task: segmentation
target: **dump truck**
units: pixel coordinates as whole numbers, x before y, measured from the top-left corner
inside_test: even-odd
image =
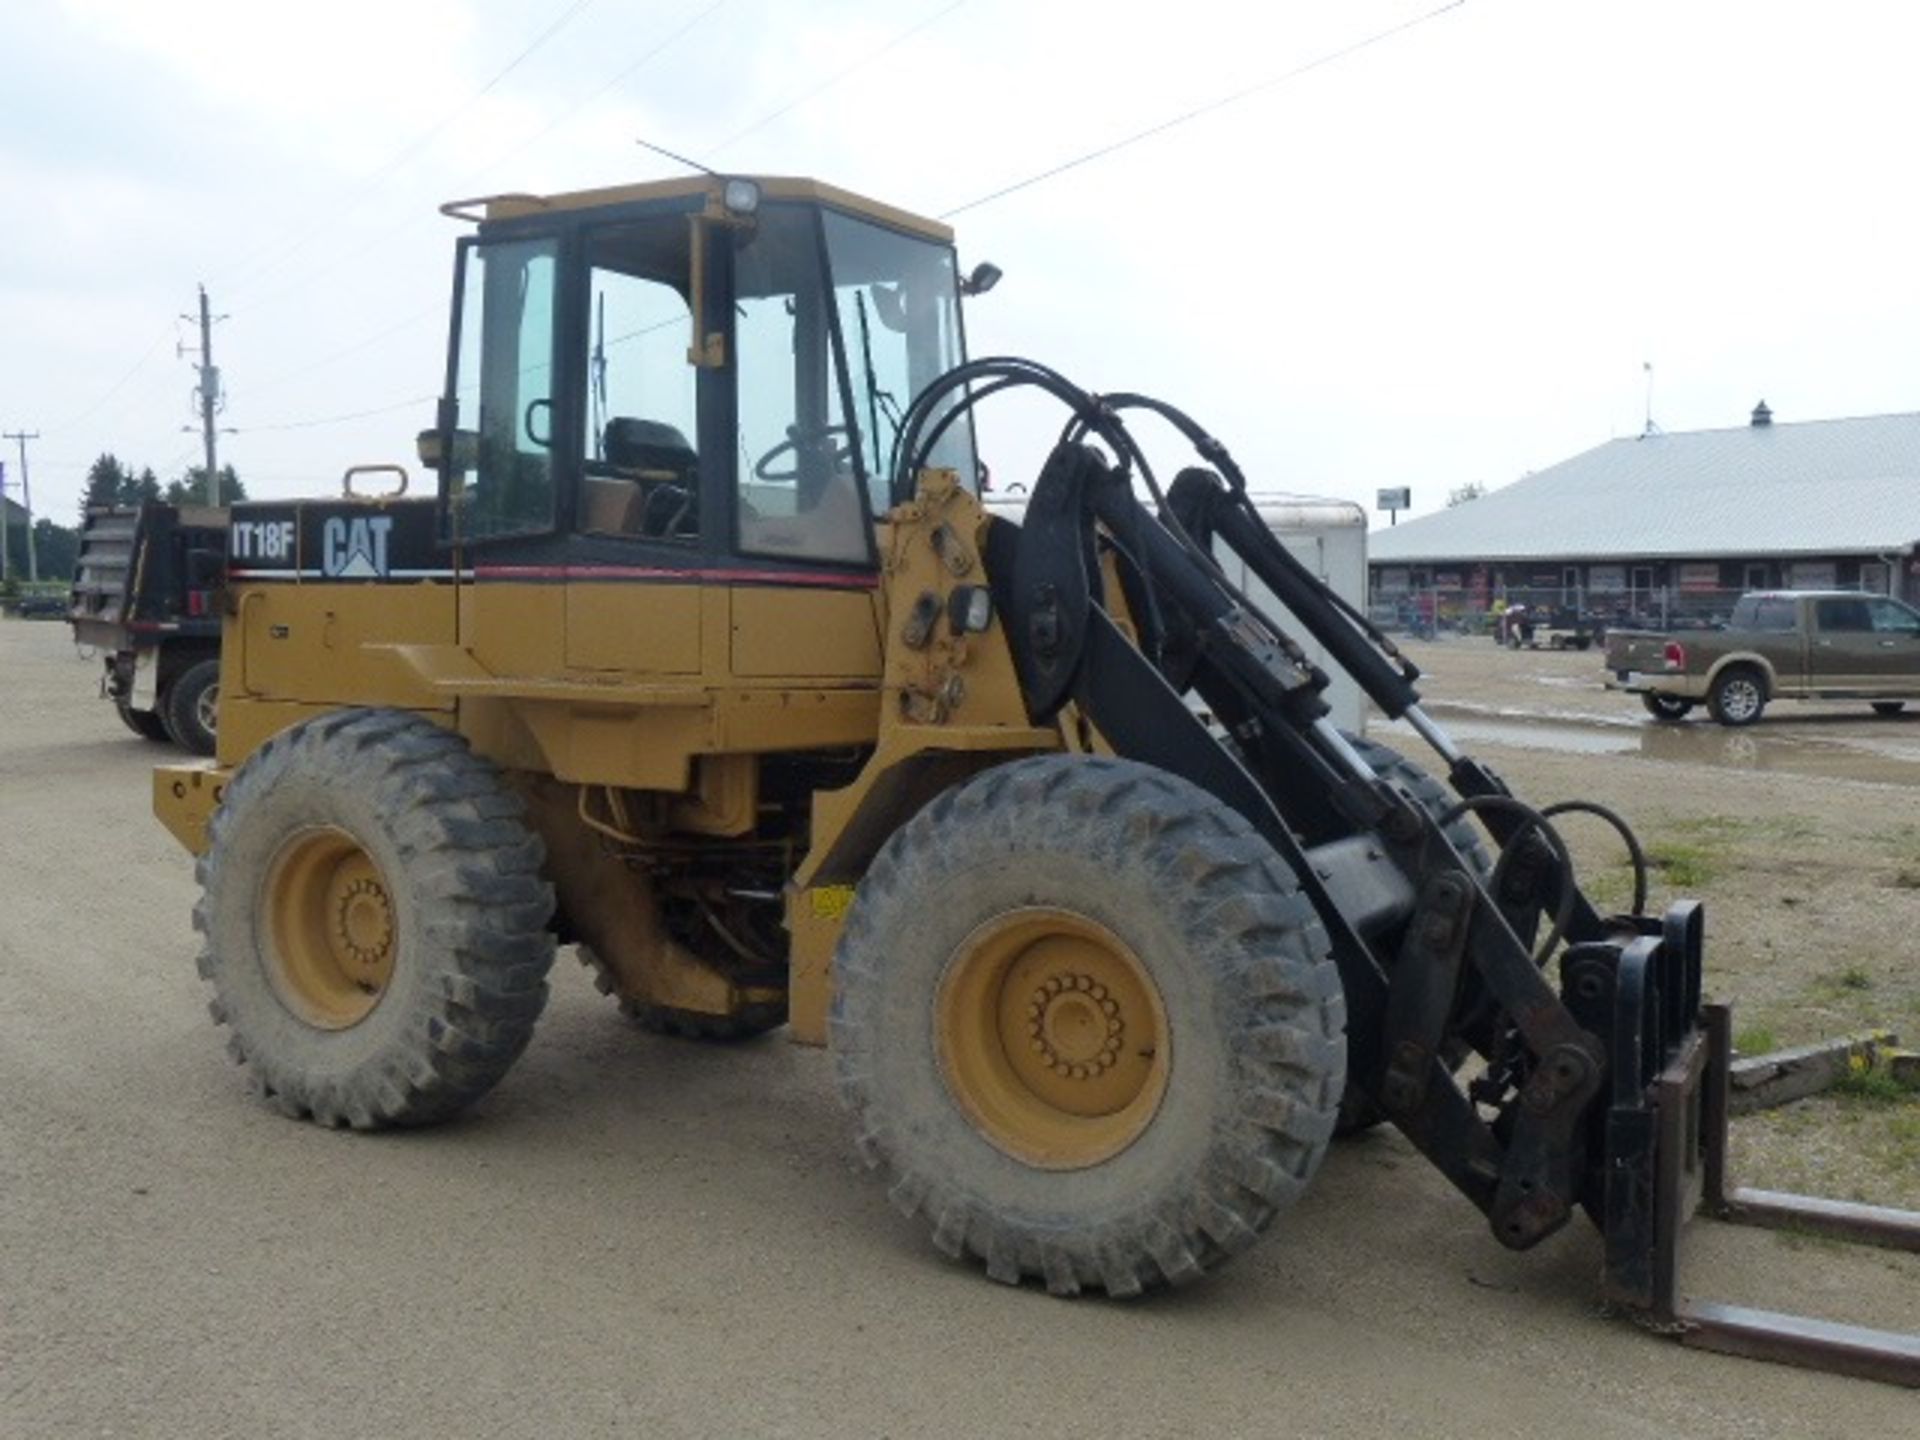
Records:
[[[100,690],[130,730],[147,740],[173,743],[203,757],[214,754],[217,722],[221,618],[213,602],[221,578],[227,535],[226,510],[150,502],[132,506],[90,506],[82,522],[74,577],[66,612],[77,644],[95,649],[103,661]]]
[[[1613,812],[1577,799],[1536,807],[1455,744],[1421,706],[1417,668],[1272,535],[1229,448],[1179,408],[1145,394],[1087,390],[1035,361],[965,356],[961,310],[998,272],[960,269],[947,226],[812,180],[704,175],[581,193],[462,201],[444,396],[419,448],[432,494],[351,474],[340,496],[232,507],[216,759],[155,770],[156,813],[197,860],[199,970],[254,1089],[286,1115],[359,1130],[434,1123],[466,1110],[508,1074],[540,1017],[557,946],[570,945],[641,1025],[698,1039],[737,1039],[777,1028],[829,1050],[858,1151],[938,1248],[1004,1282],[1128,1297],[1214,1272],[1277,1225],[1310,1185],[1336,1131],[1393,1124],[1512,1248],[1533,1247],[1576,1222],[1601,1228],[1606,1299],[1691,1342],[1913,1381],[1920,1341],[1679,1298],[1678,1239],[1693,1211],[1920,1242],[1920,1216],[1746,1191],[1725,1182],[1728,1011],[1703,1000],[1703,911],[1602,913],[1581,890],[1556,818]],[[1018,523],[982,508],[973,425],[978,407],[1006,393],[1051,399],[1064,418]],[[1421,737],[1439,774],[1332,723],[1324,698],[1336,670]],[[1142,420],[1191,453],[1176,472],[1147,454]]]

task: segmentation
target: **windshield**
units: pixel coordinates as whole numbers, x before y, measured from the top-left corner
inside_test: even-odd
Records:
[[[868,480],[874,514],[883,514],[891,502],[887,492],[894,443],[906,408],[922,388],[963,359],[954,255],[950,247],[826,210],[823,223],[839,331],[843,344],[863,470]],[[954,469],[969,488],[977,488],[973,442],[969,419],[963,416],[948,429],[931,455],[932,465]]]

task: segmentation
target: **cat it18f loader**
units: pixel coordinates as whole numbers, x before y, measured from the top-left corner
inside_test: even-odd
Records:
[[[513,1064],[541,1011],[556,943],[574,943],[626,1009],[649,1027],[721,1039],[789,1025],[797,1040],[829,1044],[862,1152],[941,1248],[1006,1281],[1125,1295],[1203,1275],[1255,1241],[1309,1185],[1336,1128],[1392,1122],[1517,1249],[1584,1217],[1605,1232],[1604,1295],[1694,1342],[1913,1381],[1920,1366],[1914,1339],[1678,1301],[1677,1240],[1694,1208],[1920,1244],[1917,1217],[1736,1191],[1725,1184],[1727,1012],[1702,1003],[1702,911],[1601,915],[1578,888],[1553,816],[1520,800],[1421,711],[1414,668],[1272,539],[1228,450],[1178,410],[1140,395],[1088,394],[1032,362],[964,359],[961,304],[998,272],[959,273],[946,227],[808,180],[700,177],[565,196],[503,195],[447,208],[479,226],[459,243],[444,399],[420,448],[438,493],[363,495],[232,507],[215,761],[156,771],[157,812],[198,859],[201,972],[259,1091],[288,1114],[357,1128],[430,1123],[473,1103]],[[1017,386],[1058,399],[1065,425],[1017,524],[987,515],[978,497],[972,409]],[[1331,726],[1305,636],[1437,751],[1451,790],[1389,750]],[[1196,462],[1163,486],[1133,431],[1142,418],[1191,444]]]

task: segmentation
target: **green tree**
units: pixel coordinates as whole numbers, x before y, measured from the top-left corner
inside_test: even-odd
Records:
[[[137,478],[130,478],[122,488],[120,503],[128,505],[156,502],[162,499],[162,487],[151,467],[143,467]]]
[[[43,517],[34,522],[34,533],[39,572],[42,578],[48,580],[72,576],[77,558],[78,540],[75,529],[57,525]]]
[[[206,495],[205,484],[206,466],[192,466],[179,478],[168,482],[163,496],[168,503],[176,505],[189,504],[204,504]],[[245,487],[230,463],[220,467],[220,497],[222,505],[247,499]]]
[[[122,496],[132,481],[128,469],[110,452],[104,452],[93,463],[87,474],[86,489],[82,504],[83,511],[98,506],[110,506],[122,503]]]

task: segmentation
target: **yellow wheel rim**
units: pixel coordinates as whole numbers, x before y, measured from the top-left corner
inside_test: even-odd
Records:
[[[935,996],[935,1033],[941,1069],[950,1093],[982,1134],[1003,1152],[1042,1169],[1088,1168],[1121,1152],[1143,1132],[1161,1104],[1171,1063],[1168,1027],[1159,989],[1136,955],[1115,933],[1086,917],[1053,908],[1030,908],[1006,913],[976,928],[950,958]]]
[[[359,1023],[378,1005],[392,978],[397,941],[393,902],[383,876],[366,851],[346,831],[327,827],[303,830],[284,842],[268,869],[264,907],[268,920],[267,970],[275,991],[295,1015],[320,1029],[341,1030]]]

